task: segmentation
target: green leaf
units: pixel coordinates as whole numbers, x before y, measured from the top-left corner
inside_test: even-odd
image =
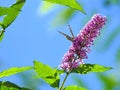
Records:
[[[116,38],[119,34],[120,36],[120,26],[119,26],[117,27],[113,30],[113,31],[108,37],[104,44],[103,45],[103,50],[109,48],[109,47]]]
[[[59,83],[60,81],[59,76],[56,70],[51,68],[50,66],[43,64],[42,63],[35,60],[34,63],[34,69],[38,75],[38,77],[43,79],[43,80],[49,84],[50,84],[51,87],[58,88],[59,87]]]
[[[77,86],[83,87],[88,89],[88,85],[86,85],[85,81],[84,81],[82,77],[81,79],[78,75],[78,74],[73,75],[75,74],[72,75],[72,80],[74,81]]]
[[[46,1],[53,3],[62,5],[72,7],[70,8],[76,9],[80,11],[85,14],[85,12],[80,4],[75,0],[43,0]]]
[[[119,5],[120,4],[120,0],[104,0],[104,5],[107,6],[112,6],[112,4]]]
[[[101,82],[102,82],[103,86],[103,90],[114,90],[115,86],[119,85],[117,81],[114,76],[110,76],[99,73],[100,74],[97,74],[98,77]]]
[[[33,67],[29,66],[25,66],[27,67],[14,67],[7,70],[5,70],[1,72],[0,73],[0,78],[12,75],[18,73],[22,72],[33,69]]]
[[[9,7],[0,7],[0,16],[4,17],[2,21],[0,21],[0,28],[2,28],[5,32],[5,30],[16,18],[21,10],[21,9],[25,2],[25,0],[16,0],[16,3]],[[5,33],[0,31],[0,43],[2,41],[4,34]]]
[[[59,74],[63,74],[64,72],[64,70],[60,70],[58,69],[55,71]]]
[[[75,86],[68,86],[63,89],[65,90],[88,90],[85,88],[80,87],[73,85]]]
[[[40,10],[42,14],[44,14],[50,11],[54,6],[54,4],[49,2],[43,2],[41,6],[40,5]]]
[[[71,8],[66,8],[65,10],[61,10],[55,17],[52,22],[52,26],[56,27],[57,26],[67,23],[69,20],[69,18],[70,20],[75,12],[75,10]]]
[[[4,18],[2,22],[1,22],[3,26],[4,29],[8,27],[15,19],[18,15],[21,10],[21,9],[25,2],[25,0],[17,0],[16,3],[9,7],[0,7],[0,16],[4,16]]]
[[[15,84],[8,81],[4,82],[0,81],[0,90],[30,90],[30,89],[22,87],[20,87]]]
[[[31,70],[30,72],[25,72],[21,73],[18,75],[21,81],[22,81],[22,85],[27,86],[32,90],[39,90],[38,87],[39,86],[40,87],[45,84],[43,81],[44,80],[40,80],[37,78],[31,78],[33,77],[37,74]]]
[[[79,67],[72,70],[72,73],[75,73],[86,74],[90,72],[104,72],[113,68],[109,67],[107,67],[96,64],[83,64],[79,66]]]
[[[120,64],[120,48],[118,48],[116,54],[116,60],[118,63],[116,64]]]

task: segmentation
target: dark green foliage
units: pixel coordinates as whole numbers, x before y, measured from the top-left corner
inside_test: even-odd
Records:
[[[96,64],[83,64],[81,65],[77,68],[73,69],[72,72],[73,73],[86,74],[90,72],[102,72],[112,69],[111,67],[107,67]]]
[[[0,81],[0,90],[30,90],[30,89],[22,87],[20,87],[15,84],[8,81],[4,82]]]

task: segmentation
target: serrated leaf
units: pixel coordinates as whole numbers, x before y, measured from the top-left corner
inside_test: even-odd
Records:
[[[80,87],[73,85],[75,86],[68,86],[63,89],[65,90],[88,90],[85,88]]]
[[[72,72],[73,73],[86,74],[92,72],[104,72],[113,68],[109,67],[107,67],[96,64],[83,64],[81,65],[77,68],[73,69]]]
[[[4,82],[0,81],[0,90],[30,90],[30,89],[22,87],[20,87],[15,84],[8,81]]]
[[[44,0],[42,1],[47,1],[53,3],[62,5],[72,7],[70,8],[76,9],[80,11],[85,14],[85,12],[80,4],[75,0]]]
[[[25,2],[25,0],[17,0],[16,3],[9,7],[0,7],[0,16],[4,16],[4,18],[2,22],[1,22],[4,28],[4,29],[8,27],[15,19],[19,13],[21,9]]]
[[[52,69],[50,66],[43,64],[42,63],[35,60],[34,63],[34,69],[38,75],[38,77],[43,79],[43,80],[49,84],[50,84],[51,87],[58,88],[59,86],[59,81],[60,83],[58,72],[57,74],[56,70]]]
[[[0,78],[1,78],[12,75],[18,73],[22,72],[33,69],[33,67],[29,66],[25,66],[27,67],[15,67],[5,70],[1,72],[0,73]]]

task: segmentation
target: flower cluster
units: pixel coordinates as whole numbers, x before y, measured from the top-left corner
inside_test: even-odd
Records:
[[[67,72],[71,71],[73,68],[77,68],[79,65],[84,63],[83,60],[83,59],[87,59],[87,54],[90,50],[90,46],[92,45],[95,38],[99,35],[100,35],[100,29],[104,26],[106,21],[106,17],[102,16],[99,14],[95,14],[92,18],[85,26],[76,37],[75,36],[72,42],[72,44],[69,49],[65,54],[60,65],[60,68],[66,71]]]

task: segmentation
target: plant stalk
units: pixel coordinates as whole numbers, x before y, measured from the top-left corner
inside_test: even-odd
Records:
[[[2,37],[3,33],[4,35],[5,30],[4,26],[0,23],[0,27],[2,27],[2,30],[0,30],[1,32],[0,33],[0,37]]]
[[[66,75],[64,79],[60,88],[58,89],[61,90],[62,90],[64,86],[66,80],[69,74],[70,73],[66,73]]]
[[[2,36],[5,31],[5,29],[3,29],[2,31],[1,29],[0,36],[1,38]]]

